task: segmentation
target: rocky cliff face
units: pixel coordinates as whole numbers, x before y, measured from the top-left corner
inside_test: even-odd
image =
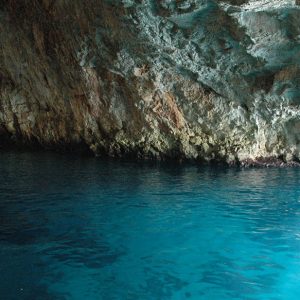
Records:
[[[269,160],[296,161],[300,156],[300,12],[299,0],[226,0],[222,1],[202,0],[0,0],[0,135],[2,144],[12,143],[40,145],[44,147],[73,149],[82,148],[90,149],[97,154],[108,154],[112,156],[132,155],[144,158],[161,158],[168,157],[226,161],[230,163]]]

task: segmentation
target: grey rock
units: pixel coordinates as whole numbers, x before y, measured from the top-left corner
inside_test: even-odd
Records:
[[[1,42],[0,61],[0,143],[36,144],[49,148],[63,147],[67,149],[88,148],[97,155],[124,156],[129,155],[140,158],[185,158],[205,161],[220,160],[230,164],[259,165],[297,165],[300,155],[300,7],[298,1],[238,0],[225,1],[201,0],[166,0],[162,1],[144,0],[122,0],[116,1],[100,0],[26,1],[7,0],[0,2],[0,38]]]

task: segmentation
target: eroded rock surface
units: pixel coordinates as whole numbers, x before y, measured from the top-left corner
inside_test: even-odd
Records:
[[[162,158],[167,157],[225,161],[229,163],[253,161],[297,161],[300,156],[300,1],[284,0],[228,0],[224,1],[202,0],[26,0],[0,0],[0,134],[2,143],[38,144],[44,147],[74,149],[83,147],[90,149],[96,154],[108,154],[112,156],[132,155],[143,158]]]

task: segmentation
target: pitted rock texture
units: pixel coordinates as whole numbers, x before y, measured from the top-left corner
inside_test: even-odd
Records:
[[[271,1],[267,0],[110,0],[0,0],[0,136],[2,145],[8,144],[40,145],[46,148],[89,149],[98,155],[123,156],[130,155],[141,158],[184,158],[208,161],[218,160],[230,163],[246,162],[281,161],[289,163],[300,159],[300,1],[284,0]]]

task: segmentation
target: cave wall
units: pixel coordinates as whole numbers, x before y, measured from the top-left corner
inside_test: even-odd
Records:
[[[287,162],[298,160],[300,156],[300,68],[300,7],[298,1],[234,0],[221,1],[205,0],[86,0],[1,0],[0,5],[0,144],[35,145],[46,148],[71,150],[88,149],[97,155],[124,156],[129,155],[141,158],[185,158],[209,161],[220,160],[230,163],[275,158]]]

